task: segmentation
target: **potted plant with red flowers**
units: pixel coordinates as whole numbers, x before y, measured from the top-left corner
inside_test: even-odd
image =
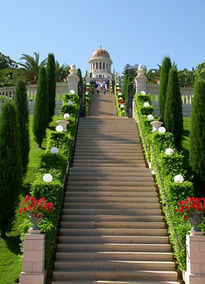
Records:
[[[43,197],[39,199],[37,199],[33,196],[27,195],[22,203],[19,204],[20,206],[19,214],[25,213],[28,215],[30,220],[33,224],[32,229],[35,230],[39,230],[38,223],[41,221],[45,214],[47,214],[52,212],[56,209],[55,208],[52,202],[48,202],[45,197]]]
[[[184,214],[184,217],[186,221],[189,220],[193,227],[191,231],[194,232],[198,232],[202,231],[198,227],[202,222],[204,217],[205,207],[205,198],[187,197],[188,198],[184,201],[181,201],[177,202],[178,208],[175,210],[178,212]]]

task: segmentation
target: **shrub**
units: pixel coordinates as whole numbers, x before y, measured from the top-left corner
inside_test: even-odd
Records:
[[[191,228],[191,225],[184,220],[183,216],[179,216],[175,210],[177,202],[189,196],[193,195],[193,183],[187,180],[187,177],[185,160],[182,154],[178,153],[175,147],[174,138],[173,134],[168,132],[164,133],[156,132],[152,133],[152,128],[147,118],[147,115],[143,115],[144,102],[150,102],[150,98],[144,95],[136,95],[136,104],[135,109],[139,133],[145,153],[148,164],[151,160],[152,169],[155,171],[156,177],[156,181],[159,189],[162,206],[163,212],[164,210],[166,220],[169,226],[168,231],[170,235],[170,240],[174,249],[174,254],[179,264],[179,268],[185,270],[186,264],[186,235]],[[186,180],[180,184],[173,181],[176,174],[182,174]],[[172,148],[174,151],[172,155],[166,155],[165,152],[167,148]],[[178,240],[176,238],[175,230],[176,231]]]
[[[14,100],[17,108],[17,113],[18,121],[20,129],[20,141],[21,157],[23,169],[23,173],[25,174],[27,170],[27,166],[29,161],[29,153],[30,149],[29,136],[29,118],[28,105],[27,98],[26,85],[24,81],[20,80],[19,80],[16,85],[15,96]]]
[[[197,195],[202,194],[204,197],[205,189],[205,80],[201,79],[195,82],[194,89],[194,96],[192,108],[191,118],[190,141],[190,153],[189,151],[190,159],[190,163],[195,176],[196,187],[197,191]]]
[[[183,130],[183,120],[182,107],[182,103],[179,85],[178,82],[178,73],[176,68],[172,67],[169,72],[169,76],[167,89],[166,100],[164,115],[164,117],[165,127],[167,131],[173,133],[176,148],[179,150],[181,146]]]
[[[39,77],[38,81],[36,98],[34,111],[33,126],[33,131],[35,139],[39,146],[40,147],[41,147],[43,139],[45,138],[46,133],[46,129],[48,125],[48,117],[49,113],[48,104],[48,95],[47,90],[46,73],[45,68],[41,65],[39,72]]]
[[[49,101],[48,108],[48,121],[51,122],[52,120],[53,115],[55,114],[55,109],[56,91],[56,74],[55,59],[53,54],[51,53],[49,54],[48,55],[47,67],[46,71],[47,81],[47,85],[48,103]]]
[[[11,227],[12,222],[15,215],[15,209],[17,205],[19,193],[21,192],[22,182],[22,176],[23,174],[22,167],[19,132],[19,128],[16,108],[14,104],[10,103],[5,103],[2,107],[2,112],[0,120],[0,228],[2,237],[5,237],[5,234]]]
[[[171,61],[169,57],[164,57],[163,62],[162,60],[162,65],[160,75],[160,80],[159,97],[159,109],[161,120],[164,121],[164,112],[166,100],[167,85],[168,83],[169,70],[171,67]]]

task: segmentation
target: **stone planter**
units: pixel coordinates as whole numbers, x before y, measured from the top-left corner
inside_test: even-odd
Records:
[[[39,222],[43,219],[41,218],[36,218],[34,213],[30,213],[28,214],[29,218],[33,225],[31,229],[35,231],[41,230],[40,229],[38,226]]]
[[[163,123],[164,122],[158,121],[153,121],[149,124],[151,124],[153,128],[152,131],[153,132],[159,131],[158,130],[161,126]]]
[[[63,127],[63,131],[65,131],[66,133],[67,129],[67,124],[70,122],[67,120],[58,120],[55,122],[59,123],[57,124]]]
[[[204,217],[203,214],[203,212],[198,210],[193,210],[189,215],[189,220],[191,224],[194,227],[191,229],[191,233],[194,234],[194,232],[201,232],[201,229],[197,227],[202,223]]]

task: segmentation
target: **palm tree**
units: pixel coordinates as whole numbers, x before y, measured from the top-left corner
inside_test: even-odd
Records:
[[[56,80],[57,82],[61,82],[64,81],[65,78],[69,75],[69,71],[70,67],[68,65],[64,64],[60,65],[60,64],[57,60],[56,62]]]
[[[22,54],[22,58],[21,56],[20,60],[25,60],[25,63],[17,63],[22,66],[25,72],[25,75],[28,81],[32,84],[36,84],[38,79],[38,75],[39,69],[41,65],[45,65],[47,58],[45,59],[39,64],[40,60],[40,56],[38,52],[34,52],[34,57],[31,56],[27,54]]]
[[[161,65],[156,64],[158,65],[158,69],[151,69],[146,73],[147,79],[149,83],[157,83],[159,81],[160,77]]]

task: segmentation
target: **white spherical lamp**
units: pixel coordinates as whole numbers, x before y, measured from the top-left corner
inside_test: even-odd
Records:
[[[63,127],[60,125],[59,124],[56,128],[56,131],[59,132],[63,132]]]
[[[124,108],[124,104],[122,104],[121,103],[120,108]]]
[[[150,106],[149,102],[145,102],[144,105],[144,107],[149,107]]]
[[[64,114],[64,119],[69,119],[70,115],[67,113]]]
[[[146,92],[145,91],[141,91],[140,94],[142,95],[146,95]]]
[[[177,183],[183,183],[184,179],[182,175],[179,174],[174,177],[174,181]]]
[[[68,101],[68,103],[66,103],[70,106],[74,104],[73,103],[72,101]]]
[[[174,152],[175,151],[171,148],[167,148],[165,152],[166,155],[172,155]]]
[[[53,147],[50,149],[50,153],[53,154],[58,154],[59,152],[58,148],[57,147]]]
[[[46,174],[43,176],[43,180],[46,182],[51,182],[53,179],[51,174]]]
[[[158,130],[159,133],[165,133],[166,131],[165,127],[160,127]]]
[[[149,114],[148,116],[147,114],[147,118],[150,122],[151,121],[155,118],[154,117],[152,114]]]
[[[70,90],[70,92],[71,94],[75,94],[75,91],[74,90]]]

